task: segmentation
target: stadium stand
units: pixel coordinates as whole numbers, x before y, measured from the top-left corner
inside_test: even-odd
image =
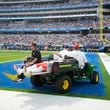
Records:
[[[86,45],[90,44],[95,47],[97,47],[103,45],[102,41],[100,39],[99,31],[100,27],[99,10],[99,0],[39,0],[37,1],[33,0],[27,1],[29,0],[19,0],[21,1],[16,0],[12,1],[13,0],[2,0],[0,3],[0,45],[12,44],[27,45],[31,42],[33,41],[37,43],[39,45],[43,45],[42,49],[47,45],[55,46],[60,45],[72,45],[74,41],[78,41],[81,45]],[[105,15],[104,18],[103,24],[104,32],[103,38],[109,40],[110,40],[110,15]],[[109,4],[110,0],[104,0],[104,4]],[[5,50],[6,48],[10,49],[6,46],[5,45]],[[1,49],[4,49],[4,45],[3,48]]]

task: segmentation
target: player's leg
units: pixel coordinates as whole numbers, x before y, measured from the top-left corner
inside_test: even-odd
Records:
[[[49,63],[45,62],[41,62],[43,63],[39,63],[34,65],[30,67],[28,67],[25,69],[25,73],[28,75],[32,74],[36,74],[47,70],[47,64]]]
[[[17,74],[21,75],[19,74],[23,73],[23,68],[19,68],[18,66],[14,64],[14,69],[17,73]]]
[[[17,65],[14,65],[14,68],[17,73],[17,78],[13,81],[17,81],[17,82],[21,81],[25,78],[24,73],[24,69],[22,68],[17,67]]]

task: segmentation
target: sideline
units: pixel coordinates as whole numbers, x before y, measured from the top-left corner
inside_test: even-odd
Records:
[[[110,101],[106,100],[93,99],[83,98],[71,97],[61,96],[57,96],[41,94],[30,93],[16,92],[12,91],[14,92],[8,91],[0,90],[0,98],[3,100],[0,100],[0,110],[75,110],[73,109],[78,110],[84,110],[82,109],[91,110],[110,110]],[[45,99],[47,100],[44,100]]]
[[[100,58],[102,61],[109,75],[110,75],[110,56],[104,53],[98,53]]]
[[[18,59],[14,60],[4,61],[0,62],[0,64],[12,62],[21,60],[23,59]]]
[[[17,61],[23,60],[21,59],[15,59],[17,60],[12,60],[4,61],[0,62],[0,64],[12,62]],[[43,55],[42,59],[44,57],[46,57],[49,55]]]

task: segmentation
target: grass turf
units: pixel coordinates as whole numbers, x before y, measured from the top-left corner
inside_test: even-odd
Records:
[[[106,99],[110,100],[110,76],[107,72],[104,66],[104,65],[100,59],[99,60],[100,65],[102,72],[102,74],[103,78],[106,91],[106,96],[105,96],[101,99]]]
[[[110,56],[110,53],[106,53],[106,54]]]
[[[31,51],[26,51],[12,50],[0,50],[0,62],[8,61],[13,60],[22,59],[27,56],[30,56],[31,55]],[[41,54],[44,55],[48,55],[54,53],[53,51],[48,51],[50,52],[45,51],[41,51]]]
[[[102,73],[103,73],[103,78],[106,92],[106,96],[100,96],[86,95],[76,94],[78,95],[74,94],[70,94],[68,93],[62,95],[69,96],[74,96],[81,97],[92,98],[101,99],[105,99],[110,100],[110,85],[109,87],[110,81],[110,77],[107,72],[101,60],[99,58],[99,61]],[[17,51],[3,50],[5,51],[1,50],[0,53],[0,62],[14,60],[18,59],[22,59],[22,58],[31,54],[31,52],[29,51]],[[40,93],[44,93],[48,94],[48,92],[44,92],[33,90],[19,89],[5,88],[4,86],[3,88],[1,87],[0,89],[3,90],[19,91],[25,92]],[[49,51],[51,52],[44,51],[40,52],[43,54],[41,55],[48,55],[53,53],[55,52]],[[50,93],[55,95],[57,94],[54,93]]]

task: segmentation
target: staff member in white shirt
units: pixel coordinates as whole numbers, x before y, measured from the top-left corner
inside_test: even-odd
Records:
[[[60,53],[54,54],[54,60],[63,61],[66,55],[67,57],[68,55],[68,49],[69,47],[68,46],[64,46],[64,49],[59,52]]]
[[[80,51],[79,48],[79,44],[78,43],[74,45],[74,50],[69,52],[68,51],[68,56],[71,57],[75,58],[78,62],[79,64],[79,68],[82,69],[83,69],[86,63],[88,62],[84,52]]]

